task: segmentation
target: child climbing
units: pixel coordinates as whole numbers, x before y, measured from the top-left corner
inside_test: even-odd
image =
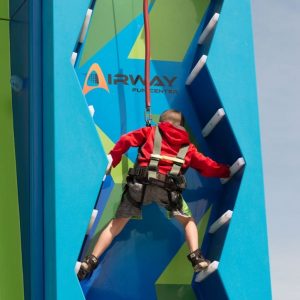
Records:
[[[184,127],[184,119],[181,112],[174,110],[167,110],[161,115],[158,126],[142,128],[123,135],[110,152],[113,167],[117,166],[121,160],[123,154],[131,147],[139,147],[139,154],[135,167],[129,170],[121,201],[115,216],[101,233],[91,254],[86,257],[82,263],[78,275],[79,280],[83,280],[96,268],[99,258],[110,245],[116,236],[120,233],[131,218],[141,216],[142,206],[155,202],[169,211],[171,216],[178,220],[182,225],[185,232],[186,241],[190,252],[187,256],[196,273],[207,268],[210,262],[204,258],[198,244],[198,232],[196,224],[189,210],[183,205],[182,192],[186,186],[184,173],[190,166],[205,176],[225,178],[230,176],[229,166],[218,163],[200,153],[190,141],[188,134]]]

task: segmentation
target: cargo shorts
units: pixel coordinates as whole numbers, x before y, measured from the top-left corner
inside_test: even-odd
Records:
[[[170,209],[169,192],[164,188],[154,184],[145,184],[137,182],[128,182],[125,186],[121,201],[116,213],[116,218],[132,218],[130,217],[138,218],[142,218],[142,208],[144,205],[148,205],[154,202],[160,206],[164,208],[169,212],[169,216],[172,217],[179,215],[188,218],[192,216],[191,212],[185,201],[182,199],[182,209]]]

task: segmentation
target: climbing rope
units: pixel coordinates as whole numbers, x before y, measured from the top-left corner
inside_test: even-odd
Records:
[[[148,0],[144,0],[143,3],[144,28],[145,30],[145,100],[146,104],[145,111],[145,116],[146,126],[151,126],[152,117],[151,112],[151,107],[150,86],[150,32],[149,19],[148,4]]]

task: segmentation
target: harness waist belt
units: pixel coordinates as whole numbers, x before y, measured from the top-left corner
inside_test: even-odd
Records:
[[[132,176],[136,176],[142,178],[148,178],[148,168],[144,167],[138,167],[140,166],[133,168],[131,168],[129,169],[128,174]],[[157,172],[156,174],[156,178],[154,178],[158,180],[166,183],[167,177],[168,176],[161,173]]]
[[[159,185],[167,188],[176,189],[178,188],[182,190],[186,187],[186,182],[184,176],[180,174],[181,175],[177,175],[167,174],[167,175],[157,172],[155,173],[155,177],[148,178],[148,168],[144,167],[136,166],[134,168],[130,168],[128,172],[128,175],[133,176],[142,180],[143,181]]]

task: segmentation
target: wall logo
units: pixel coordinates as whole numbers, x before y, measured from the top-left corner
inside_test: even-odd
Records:
[[[100,67],[96,62],[90,68],[86,76],[83,89],[83,93],[86,94],[92,90],[99,88],[104,89],[109,92],[108,85],[122,85],[130,87],[132,92],[141,93],[145,92],[145,80],[143,76],[139,74],[136,75],[132,74],[125,74],[121,73],[113,74],[109,73],[105,77]],[[150,93],[173,94],[177,94],[177,89],[173,89],[177,79],[177,76],[169,76],[165,75],[161,76],[156,75],[151,78],[150,83]]]
[[[143,76],[139,74],[139,75],[118,73],[119,74],[108,74],[107,81],[109,85],[118,85],[120,84],[131,87],[132,92],[140,93],[145,91],[145,80]],[[173,93],[171,94],[177,93],[177,90],[173,89],[173,86],[177,79],[177,76],[165,76],[167,75],[160,76],[156,75],[150,79],[150,92],[153,93]]]
[[[100,67],[97,63],[94,63],[90,68],[86,76],[83,88],[83,94],[85,95],[91,91],[92,90],[100,88],[101,89],[105,89],[108,93],[109,91],[109,89],[106,80]]]

